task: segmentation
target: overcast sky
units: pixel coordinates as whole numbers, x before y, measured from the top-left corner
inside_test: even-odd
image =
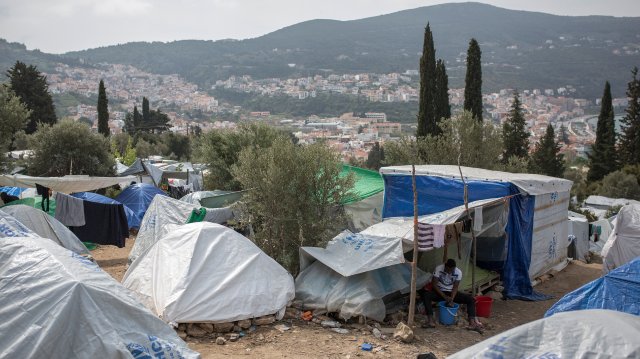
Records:
[[[188,39],[218,40],[228,38],[240,39],[256,37],[302,21],[320,18],[342,20],[356,19],[395,12],[401,10],[442,3],[448,1],[418,0],[0,0],[0,38],[25,44],[29,49],[39,49],[45,52],[59,53],[135,41],[168,41]],[[490,0],[481,2],[511,9],[536,11],[562,15],[591,15],[640,16],[640,0]]]

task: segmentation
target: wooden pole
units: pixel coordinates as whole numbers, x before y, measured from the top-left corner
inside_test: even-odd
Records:
[[[473,223],[471,227],[472,243],[472,251],[473,261],[471,270],[472,278],[472,296],[476,297],[475,266],[476,268],[476,257],[477,243],[475,235],[473,228]],[[463,182],[464,188],[464,202],[466,213],[467,218],[471,220],[468,204],[468,187],[465,180],[461,170],[460,161],[460,153],[458,159],[458,166],[461,178]]]
[[[416,181],[415,170],[415,165],[412,165],[412,182],[413,188],[414,210],[414,226],[413,249],[413,259],[411,265],[412,270],[411,277],[411,284],[410,301],[408,319],[408,324],[410,327],[414,325],[415,310],[416,302],[416,292],[417,270],[418,248],[418,209]]]

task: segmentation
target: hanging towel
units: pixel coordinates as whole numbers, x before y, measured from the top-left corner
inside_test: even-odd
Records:
[[[205,218],[207,210],[203,207],[199,209],[193,209],[186,223],[188,223],[203,222]]]
[[[483,212],[482,207],[476,207],[474,211],[473,230],[477,232],[481,231],[482,230],[483,222]]]
[[[434,235],[433,228],[430,224],[425,224],[418,222],[418,251],[428,251],[434,249]]]
[[[84,204],[82,199],[71,196],[58,192],[57,192],[55,196],[56,203],[55,216],[56,219],[66,226],[80,227],[85,225]]]
[[[440,248],[444,246],[446,226],[441,224],[436,224],[432,225],[433,229],[434,239],[434,247],[436,248]]]

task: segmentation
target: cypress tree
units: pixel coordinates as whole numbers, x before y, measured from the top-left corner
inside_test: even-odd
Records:
[[[142,106],[142,123],[141,125],[146,131],[151,124],[151,117],[149,103],[148,99],[145,97],[143,97]]]
[[[434,109],[435,81],[435,50],[433,42],[433,36],[429,24],[427,24],[424,35],[423,48],[423,53],[420,60],[420,83],[419,104],[418,121],[417,136],[420,137],[436,134],[438,130]]]
[[[6,74],[10,82],[10,87],[31,112],[25,131],[28,135],[34,133],[37,129],[38,122],[51,125],[56,123],[57,119],[52,98],[48,90],[48,85],[46,81],[46,77],[39,72],[35,66],[31,65],[28,66],[20,61],[16,61],[15,65],[8,70]]]
[[[98,121],[98,132],[106,137],[110,136],[110,130],[108,124],[109,119],[108,106],[108,101],[104,84],[102,79],[100,81],[99,86],[98,101],[97,105]]]
[[[533,172],[555,177],[562,177],[564,172],[564,155],[559,153],[561,146],[556,141],[553,127],[549,124],[547,127],[545,135],[536,146],[532,154],[530,164],[530,170]]]
[[[436,64],[435,98],[434,104],[435,110],[435,119],[437,125],[443,118],[447,119],[451,117],[451,110],[449,100],[448,76],[447,76],[445,64],[443,60],[439,59]],[[439,134],[440,130],[439,127],[437,127]]]
[[[465,81],[464,102],[464,110],[471,112],[474,118],[482,122],[483,103],[482,105],[482,82],[481,59],[481,51],[477,41],[473,37],[470,41],[467,53],[467,65]]]
[[[589,170],[587,177],[587,181],[598,181],[617,169],[617,157],[615,145],[616,141],[614,113],[610,85],[608,81],[605,84],[604,91],[601,102],[601,110],[598,119],[596,133],[596,139],[591,152],[588,156],[589,158]]]
[[[626,94],[629,101],[626,111],[626,115],[622,120],[622,132],[620,140],[620,157],[624,165],[631,165],[640,164],[640,80],[637,78],[638,68],[634,67],[632,71],[633,78],[628,84]]]
[[[134,104],[133,117],[133,128],[134,132],[139,132],[142,124],[142,116],[135,105]]]
[[[366,161],[366,167],[378,171],[382,166],[383,162],[385,158],[384,153],[384,148],[380,146],[379,142],[375,142],[374,147],[369,151],[368,157]]]
[[[526,127],[525,119],[523,114],[518,92],[514,91],[513,103],[507,119],[503,125],[503,138],[504,148],[503,161],[507,162],[510,157],[515,156],[519,158],[527,158],[529,149],[529,133]]]

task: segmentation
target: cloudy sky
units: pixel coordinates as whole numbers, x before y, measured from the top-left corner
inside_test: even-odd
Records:
[[[429,0],[173,0],[0,0],[0,38],[25,44],[29,49],[39,49],[45,52],[57,53],[135,41],[168,41],[188,39],[218,40],[228,38],[240,39],[256,37],[302,21],[320,18],[342,20],[356,19],[445,2]],[[636,0],[488,0],[483,2],[511,9],[536,11],[562,15],[591,15],[640,16],[640,3]]]

